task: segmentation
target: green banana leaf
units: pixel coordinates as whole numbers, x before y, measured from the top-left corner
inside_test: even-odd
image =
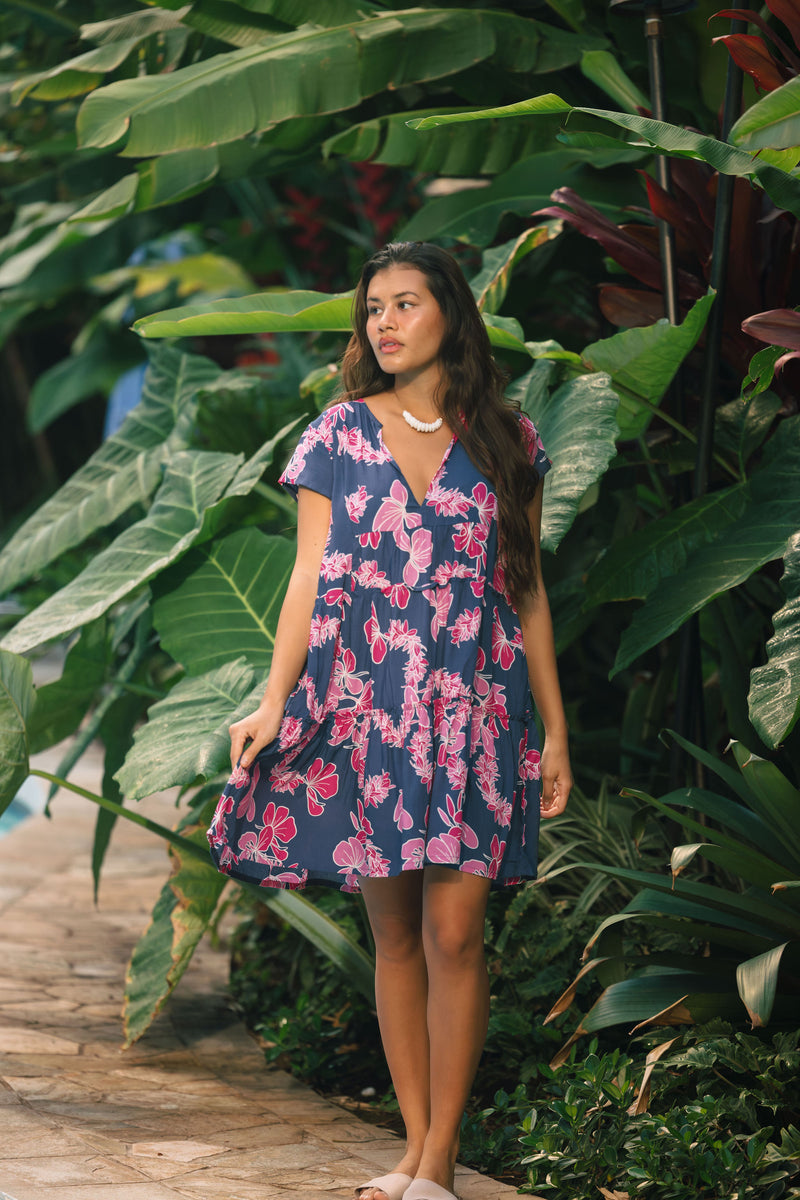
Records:
[[[800,77],[794,77],[774,91],[769,92],[748,108],[735,123],[730,132],[730,141],[749,150],[796,147],[800,142]]]
[[[637,136],[640,140],[632,144],[640,148],[643,141],[653,149],[677,156],[699,159],[723,174],[748,177],[759,183],[779,207],[800,216],[800,179],[784,170],[708,135],[700,134],[677,126],[632,114],[571,105],[552,92],[514,104],[466,113],[432,116],[410,121],[412,128],[425,130],[447,124],[474,121],[517,118],[524,115],[535,116],[580,113],[609,122]],[[574,190],[583,195],[580,186]],[[596,203],[587,193],[586,198]]]
[[[535,154],[519,162],[495,178],[485,187],[460,191],[434,199],[425,204],[398,233],[398,240],[428,240],[452,237],[484,248],[492,241],[503,216],[510,213],[524,218],[548,204],[555,187],[570,186],[601,211],[615,219],[622,219],[624,208],[637,200],[638,187],[629,175],[619,176],[615,172],[599,168],[640,161],[643,155],[641,150],[618,143],[612,149],[602,152],[592,149],[555,149]]]
[[[305,26],[161,75],[118,81],[89,95],[78,114],[77,129],[80,146],[109,147],[125,139],[124,156],[145,157],[234,141],[261,132],[296,116],[337,112],[357,106],[367,96],[461,71],[495,55],[510,60],[517,70],[532,70],[540,54],[540,35],[531,21],[501,13],[442,9],[385,13],[332,28]],[[580,56],[579,39],[573,34],[573,62]]]
[[[503,245],[486,250],[483,255],[481,269],[469,282],[477,304],[484,314],[496,314],[502,306],[514,268],[522,259],[560,235],[563,229],[563,221],[551,220],[530,229]]]
[[[97,621],[86,624],[78,638],[69,649],[60,679],[40,687],[36,690],[36,703],[28,721],[28,735],[31,753],[36,753],[66,738],[77,730],[93,698],[104,682],[111,657],[108,624],[103,616]]]
[[[351,331],[350,316],[352,292],[333,295],[307,291],[257,293],[240,299],[217,300],[203,305],[190,305],[154,314],[140,319],[133,326],[134,331],[148,338],[176,337],[266,332]]]
[[[614,542],[590,570],[586,582],[586,608],[608,602],[644,598],[655,591],[663,580],[682,570],[692,552],[716,539],[744,512],[750,492],[746,485],[738,484],[689,502],[677,510]]]
[[[753,473],[751,483],[751,502],[740,516],[710,545],[697,548],[689,557],[684,568],[664,581],[635,614],[630,626],[623,633],[611,676],[628,666],[641,654],[666,638],[713,599],[746,580],[764,564],[784,555],[788,544],[800,525],[800,417],[790,417],[780,425],[766,447],[761,467]]]

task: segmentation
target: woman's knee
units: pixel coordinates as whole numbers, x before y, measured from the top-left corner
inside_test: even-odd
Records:
[[[430,963],[434,959],[444,965],[454,967],[471,967],[485,962],[484,943],[484,923],[465,921],[457,914],[451,914],[445,919],[426,919],[424,930],[424,941],[426,957]]]
[[[420,954],[422,947],[422,931],[419,923],[410,915],[391,913],[370,914],[370,921],[376,948],[376,955],[386,961],[401,962],[409,960]]]

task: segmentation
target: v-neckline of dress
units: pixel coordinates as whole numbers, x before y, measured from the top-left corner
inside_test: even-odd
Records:
[[[416,495],[399,463],[386,444],[383,437],[383,424],[367,403],[365,398],[361,402],[375,425],[380,443],[389,460],[394,467],[407,490],[410,497],[419,508],[424,508],[431,490],[444,469],[456,441],[456,433],[452,434],[438,467],[429,482],[421,501]]]

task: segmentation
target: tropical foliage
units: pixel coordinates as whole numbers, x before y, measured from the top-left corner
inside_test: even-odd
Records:
[[[787,229],[800,213],[800,187],[786,145],[797,87],[791,78],[748,109],[729,144],[714,136],[718,70],[705,35],[682,46],[689,68],[675,106],[701,133],[644,116],[644,49],[628,26],[598,3],[558,3],[547,21],[522,2],[496,8],[290,0],[163,0],[136,11],[80,0],[83,21],[27,3],[5,5],[2,33],[17,55],[1,89],[10,131],[0,241],[0,332],[18,407],[26,408],[41,479],[53,493],[9,538],[0,561],[0,593],[11,597],[20,617],[3,638],[0,753],[4,798],[25,778],[29,753],[77,735],[60,777],[94,736],[105,743],[106,769],[93,858],[97,879],[115,817],[143,818],[128,804],[168,786],[181,789],[181,832],[158,831],[172,843],[176,868],[136,954],[128,1003],[128,1034],[137,1037],[175,983],[220,903],[219,882],[198,856],[197,841],[226,758],[226,726],[262,688],[292,550],[292,508],[274,484],[299,422],[332,395],[356,260],[391,233],[446,241],[464,262],[514,397],[537,422],[557,468],[548,477],[543,541],[581,782],[588,793],[610,775],[642,790],[660,791],[666,762],[654,735],[673,713],[678,653],[672,634],[699,613],[708,745],[720,746],[728,735],[797,765],[797,529],[800,524],[800,422],[781,382],[771,388],[778,352],[755,362],[741,391],[749,344],[738,328],[717,416],[712,491],[686,498],[699,433],[695,405],[678,415],[669,390],[682,363],[690,386],[697,370],[694,354],[713,303],[702,269],[685,270],[682,324],[633,321],[613,335],[594,305],[595,281],[608,282],[603,261],[569,226],[592,230],[622,268],[653,292],[652,215],[665,216],[666,200],[649,184],[652,211],[628,212],[645,197],[639,174],[663,150],[708,183],[713,171],[734,174],[775,228]],[[140,404],[97,450],[98,428],[63,458],[59,438],[133,366],[145,377]],[[266,900],[347,967],[369,994],[369,956],[317,908],[282,894]],[[64,638],[70,646],[62,678],[34,695],[25,656]],[[418,180],[430,171],[456,181],[440,195],[424,194]],[[147,359],[142,338],[193,338],[191,348],[157,347]],[[3,493],[4,512],[31,505],[33,493]],[[525,96],[556,72],[561,95]],[[795,302],[789,288],[763,299],[765,311]],[[768,565],[784,559],[783,594]],[[597,885],[580,876],[587,909]],[[555,192],[570,204],[546,213]]]
[[[681,789],[657,799],[640,792],[624,791],[678,825],[692,840],[672,848],[669,873],[593,864],[591,869],[626,880],[638,890],[621,911],[603,920],[583,953],[589,961],[550,1012],[550,1019],[561,1014],[573,1001],[577,983],[595,972],[603,979],[604,991],[584,1016],[556,1061],[561,1061],[576,1038],[621,1023],[637,1029],[666,1025],[702,1024],[717,1016],[737,1024],[746,1014],[754,1028],[777,1022],[794,1027],[798,1008],[797,972],[800,961],[800,793],[773,764],[733,743],[736,771],[696,747],[690,748],[706,769],[717,774],[726,792],[697,788]]]

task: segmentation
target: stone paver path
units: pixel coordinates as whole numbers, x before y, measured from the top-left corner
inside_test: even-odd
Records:
[[[128,822],[118,821],[104,870],[98,908],[93,905],[90,859],[95,809],[88,802],[61,791],[54,801],[52,819],[32,817],[0,841],[0,1200],[276,1200],[280,1197],[348,1199],[356,1182],[394,1165],[399,1145],[391,1134],[362,1122],[278,1070],[268,1068],[259,1049],[232,1012],[226,994],[227,958],[204,943],[168,1005],[146,1036],[129,1051],[121,1050],[120,1008],[126,963],[166,875],[165,851],[156,838]],[[459,1170],[456,1187],[463,1200],[508,1200],[516,1190],[467,1170]],[[158,796],[140,806],[146,814],[169,825],[175,818],[171,801]],[[94,787],[96,770],[91,778],[75,780]]]

